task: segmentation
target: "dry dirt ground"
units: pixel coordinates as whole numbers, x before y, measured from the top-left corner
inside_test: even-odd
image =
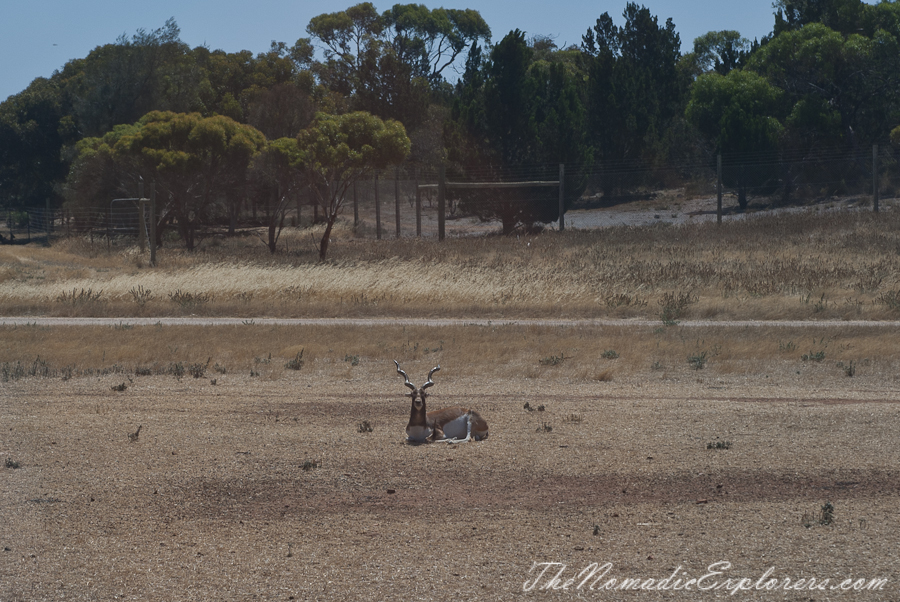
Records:
[[[408,445],[403,436],[409,401],[388,357],[363,361],[339,374],[316,366],[253,378],[244,374],[189,376],[26,378],[0,384],[0,455],[19,467],[0,467],[0,600],[513,600],[895,600],[900,599],[898,425],[897,379],[823,377],[795,380],[789,370],[760,383],[739,374],[712,378],[701,372],[625,378],[604,382],[545,377],[513,380],[459,370],[438,372],[429,407],[464,404],[478,408],[492,429],[487,441],[460,445]],[[421,361],[404,366],[417,384],[430,367]],[[630,578],[645,590],[615,590]],[[374,431],[359,432],[365,420]]]

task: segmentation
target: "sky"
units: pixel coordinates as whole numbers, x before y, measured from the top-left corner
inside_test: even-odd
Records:
[[[340,11],[360,1],[310,0],[157,0],[142,3],[117,0],[90,0],[86,2],[63,0],[24,1],[20,0],[0,0],[0,101],[23,90],[37,77],[49,77],[72,59],[85,57],[95,47],[114,42],[123,33],[129,38],[139,29],[152,31],[162,27],[168,18],[174,17],[181,31],[181,40],[192,47],[200,46],[232,52],[248,49],[255,54],[266,51],[273,40],[293,45],[299,37],[307,37],[305,30],[311,18],[319,14]],[[511,30],[518,28],[528,36],[541,35],[553,37],[559,47],[580,43],[581,37],[603,12],[608,12],[620,26],[626,0],[584,0],[556,2],[544,0],[455,0],[449,1],[417,0],[429,7],[468,8],[479,11],[492,30],[493,41],[497,42]],[[772,0],[637,0],[638,4],[647,6],[662,24],[671,17],[681,38],[684,52],[689,51],[695,38],[709,31],[731,29],[752,40],[770,33],[774,23]],[[374,1],[376,8],[382,12],[394,4]]]

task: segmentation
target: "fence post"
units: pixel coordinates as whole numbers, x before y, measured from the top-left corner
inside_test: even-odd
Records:
[[[353,201],[354,223],[354,228],[358,227],[359,223],[359,210],[357,188],[357,181],[358,180],[354,179],[353,184],[353,189],[352,195]]]
[[[46,203],[44,225],[46,235],[45,246],[50,246],[50,232],[51,226],[50,201],[49,196],[46,200]]]
[[[565,231],[565,220],[564,215],[565,211],[564,190],[564,175],[565,171],[563,163],[559,163],[559,228],[560,232]]]
[[[872,184],[873,188],[873,202],[874,212],[879,212],[879,201],[878,178],[877,160],[878,152],[878,144],[873,145],[872,164],[873,180]]]
[[[400,173],[399,166],[395,166],[395,215],[396,237],[398,240],[401,236],[400,209]]]
[[[147,204],[147,200],[141,196],[138,203],[139,207],[139,230],[138,241],[141,254],[143,254],[146,250],[147,243],[146,220],[146,216],[145,216]]]
[[[445,199],[446,195],[445,166],[442,162],[439,169],[438,196],[438,240],[443,241],[445,237]]]
[[[380,199],[378,189],[378,185],[379,177],[377,172],[375,172],[374,179],[375,208],[376,216],[376,236],[377,240],[381,240],[382,236],[381,221],[381,212]]]
[[[146,231],[145,210],[146,206],[144,196],[144,185],[143,178],[140,176],[138,184],[138,208],[139,212],[138,221],[138,236],[139,248],[141,253],[145,252],[146,248]]]
[[[721,225],[722,219],[722,161],[721,152],[717,156],[717,223]]]
[[[416,195],[415,200],[416,222],[416,236],[421,238],[421,192],[419,188],[419,177],[418,166],[415,169],[415,185]]]
[[[151,182],[150,193],[150,241],[149,245],[150,249],[150,266],[156,266],[156,247],[157,249],[156,232],[157,223],[156,214],[156,189],[155,182]]]

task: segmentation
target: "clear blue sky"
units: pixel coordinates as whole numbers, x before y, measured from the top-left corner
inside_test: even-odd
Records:
[[[133,35],[139,28],[151,31],[160,27],[173,16],[181,29],[181,39],[192,47],[203,45],[231,52],[248,49],[255,54],[267,50],[272,40],[293,43],[305,34],[306,25],[314,15],[345,9],[359,1],[311,0],[156,0],[143,3],[119,0],[90,0],[84,3],[65,0],[0,0],[0,101],[21,91],[36,77],[48,77],[72,58],[84,58],[94,47],[113,42],[120,34]],[[579,43],[582,35],[603,12],[609,12],[619,25],[626,0],[582,0],[561,2],[532,0],[464,0],[448,2],[425,0],[424,4],[432,8],[439,6],[477,9],[492,29],[494,43],[515,27],[524,31],[529,37],[537,34],[553,36],[559,46]],[[762,37],[771,31],[774,21],[772,0],[646,0],[642,3],[662,22],[671,17],[681,37],[684,51],[690,50],[694,38],[710,30],[734,29],[749,39]],[[379,11],[384,11],[398,1],[373,2]]]

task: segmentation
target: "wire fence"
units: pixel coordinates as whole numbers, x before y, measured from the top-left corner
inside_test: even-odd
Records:
[[[407,167],[386,170],[355,182],[343,200],[341,219],[352,224],[358,236],[376,238],[412,237],[439,238],[459,232],[496,231],[510,223],[565,228],[567,211],[618,208],[626,209],[630,201],[652,198],[661,191],[677,189],[682,198],[704,198],[715,208],[721,193],[724,212],[734,212],[739,202],[771,206],[814,203],[849,197],[865,199],[877,211],[882,200],[896,197],[900,186],[900,153],[890,147],[875,147],[854,152],[833,148],[815,148],[804,152],[743,154],[701,158],[693,162],[657,165],[639,161],[582,165],[524,165],[500,170],[486,164],[468,168],[450,165],[441,170]],[[149,204],[142,205],[137,197],[107,200],[94,208],[65,207],[61,208],[0,209],[0,243],[48,242],[56,236],[82,236],[109,241],[119,237],[138,237],[142,227],[146,237],[151,219]],[[210,212],[202,227],[210,233],[267,227],[273,221],[269,209],[245,198],[234,211],[224,206]],[[291,227],[306,227],[326,218],[308,187],[290,191],[277,221]],[[571,225],[587,228],[590,220],[571,221]],[[157,202],[157,220],[161,219],[164,203]]]

